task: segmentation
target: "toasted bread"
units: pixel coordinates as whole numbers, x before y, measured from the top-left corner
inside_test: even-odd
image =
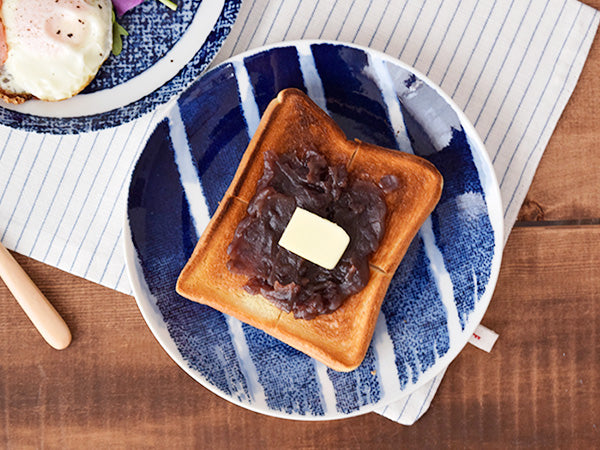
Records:
[[[440,198],[443,178],[431,163],[413,155],[357,141],[349,141],[332,119],[303,93],[295,89],[285,89],[269,105],[244,155],[232,182],[218,208],[196,246],[194,252],[179,276],[176,288],[177,292],[188,299],[207,305],[260,329],[338,371],[349,371],[358,367],[364,358],[372,337],[382,302],[392,277],[413,238]],[[388,208],[385,233],[378,249],[370,258],[371,275],[367,285],[359,292],[351,296],[335,311],[309,320],[295,319],[292,313],[285,313],[260,295],[250,295],[243,287],[247,280],[246,276],[231,273],[226,266],[228,258],[227,250],[238,224],[245,216],[248,203],[252,198],[263,170],[263,153],[268,150],[279,153],[292,151],[303,152],[309,147],[325,156],[330,164],[345,164],[351,176],[371,180],[377,184],[384,175],[394,175],[398,181],[398,188],[383,194]]]

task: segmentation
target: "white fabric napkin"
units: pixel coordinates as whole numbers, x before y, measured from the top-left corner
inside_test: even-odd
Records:
[[[352,42],[382,51],[412,65],[442,87],[466,113],[485,142],[499,181],[505,210],[505,236],[510,232],[550,136],[575,86],[597,29],[600,16],[597,11],[574,0],[495,1],[491,0],[300,0],[244,0],[235,25],[214,64],[240,52],[273,42],[306,38]],[[0,126],[0,241],[13,250],[119,291],[130,293],[120,242],[128,177],[152,125],[161,115],[158,111],[116,128],[73,136],[56,136],[28,133]],[[379,410],[385,417],[403,424],[412,424],[426,411],[443,377],[442,372],[429,383],[406,398]]]

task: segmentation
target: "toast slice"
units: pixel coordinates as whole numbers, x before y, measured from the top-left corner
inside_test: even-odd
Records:
[[[356,141],[349,141],[332,119],[303,93],[296,89],[285,89],[267,107],[257,130],[244,154],[235,176],[218,208],[196,246],[194,252],[179,276],[176,289],[179,294],[191,300],[207,305],[260,329],[338,371],[349,371],[358,367],[364,358],[372,337],[382,302],[392,277],[413,238],[440,198],[443,181],[441,176],[432,164],[417,156]],[[278,153],[293,151],[303,153],[308,147],[324,155],[330,165],[345,164],[351,176],[378,182],[386,175],[395,175],[398,187],[383,194],[388,209],[385,232],[379,247],[370,259],[370,279],[362,290],[346,299],[340,308],[329,314],[324,314],[310,320],[295,319],[293,313],[285,313],[260,295],[250,295],[243,287],[247,281],[247,276],[231,273],[226,266],[228,259],[227,250],[238,224],[246,216],[246,209],[255,192],[257,182],[262,176],[264,154],[267,150]]]

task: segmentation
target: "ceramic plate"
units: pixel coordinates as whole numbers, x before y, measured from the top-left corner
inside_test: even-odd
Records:
[[[137,118],[169,100],[173,95],[178,94],[202,73],[210,63],[230,31],[239,10],[241,0],[177,0],[178,7],[176,11],[172,11],[156,0],[148,0],[124,14],[119,21],[130,34],[123,41],[123,49],[119,56],[111,55],[103,65],[90,85],[79,95],[61,102],[44,102],[32,100],[16,106],[3,103],[0,109],[0,123],[14,128],[43,133],[65,134],[91,131],[116,126]]]
[[[423,385],[450,363],[466,343],[487,308],[499,271],[503,226],[498,186],[486,150],[466,118],[440,89],[405,64],[372,50],[329,42],[303,41],[267,47],[235,57],[209,72],[185,91],[150,137],[133,172],[129,191],[125,240],[128,269],[137,302],[152,331],[171,357],[190,375],[212,391],[237,404],[262,413],[294,419],[334,419],[364,413],[403,397]],[[174,293],[175,282],[207,222],[227,188],[263,111],[280,90],[289,87],[301,88],[339,124],[347,136],[424,156],[436,165],[445,181],[441,200],[412,243],[392,281],[383,304],[373,340],[362,365],[350,373],[338,373],[256,329],[205,306],[188,301]]]

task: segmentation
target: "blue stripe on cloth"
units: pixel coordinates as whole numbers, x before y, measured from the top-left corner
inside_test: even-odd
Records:
[[[415,419],[419,418],[432,392],[432,390],[435,385],[437,380],[437,375],[430,383],[430,385],[426,395],[415,417]]]
[[[115,239],[109,255],[108,258],[107,262],[104,267],[98,282],[101,284],[104,279],[104,277],[106,274],[112,260],[114,254],[117,247],[117,244],[120,243],[122,235],[122,229],[121,229]]]
[[[380,28],[382,20],[383,20],[391,2],[391,0],[387,0],[386,6],[385,6],[379,19],[377,22],[377,25],[373,31],[371,37],[367,46],[370,47],[372,44],[375,36]]]
[[[312,6],[312,11],[310,16],[306,23],[305,27],[301,35],[301,39],[303,39],[306,34],[308,27],[311,23],[315,13],[320,3],[317,3],[317,5],[313,5],[315,4],[311,0],[307,0],[307,3]]]
[[[552,109],[533,147],[533,149],[529,154],[521,171],[516,186],[506,207],[505,215],[511,206],[520,185],[527,166],[533,154],[538,147],[539,143],[547,128],[567,84],[575,62],[579,55],[584,43],[587,39],[592,26],[596,20],[598,12],[595,12],[580,43],[572,61],[569,66],[569,69],[562,86],[553,105]]]
[[[20,242],[29,221],[38,201],[40,194],[45,186],[48,175],[53,165],[56,156],[59,152],[59,149],[63,139],[62,135],[58,140],[51,157],[50,161],[47,166],[42,179],[40,186],[39,186],[26,219],[20,233],[14,246],[17,248]],[[69,160],[72,156],[74,151],[73,147]],[[41,149],[41,143],[40,146]]]
[[[12,132],[13,134],[13,129],[10,129],[10,130],[7,136],[1,152],[0,153],[0,160],[2,159],[8,146],[8,143],[11,142]]]
[[[356,39],[364,23],[365,18],[368,16],[368,12],[371,6],[372,6],[373,0],[369,0],[369,4],[367,6],[365,13],[362,18],[359,24],[356,28],[355,34],[354,35],[352,39],[353,43]],[[389,0],[388,0],[388,4],[389,4]]]
[[[427,2],[427,0],[423,0],[420,7],[419,8],[417,15],[413,21],[411,28],[399,53],[398,52],[398,57],[401,59],[402,56],[406,47],[410,41],[415,28],[419,18],[420,17],[425,5]]]
[[[111,184],[110,182],[117,173],[119,165],[123,156],[126,162],[127,152],[123,151],[120,152],[119,157],[115,163],[105,188],[102,193],[89,225],[82,240],[82,244],[85,241],[94,222],[94,219],[100,209],[100,205],[108,191],[107,187]],[[110,222],[110,219],[115,211],[116,204],[119,198],[118,196],[114,196],[113,202],[110,208],[110,212],[108,220],[105,223],[93,249],[83,276],[85,279],[93,262],[103,236]],[[135,128],[140,122],[134,122],[129,131],[123,145],[123,149],[127,148],[128,143]],[[122,192],[125,181],[129,181],[127,176],[122,176],[120,185],[115,192]],[[129,174],[135,161],[132,157],[126,173]],[[71,270],[76,262],[81,245],[74,258],[71,266]],[[111,193],[109,193],[108,198],[110,198]]]
[[[404,13],[409,2],[408,0],[405,0],[403,7],[398,16],[393,28],[385,45],[382,52],[386,52],[387,49],[390,43],[395,36],[397,28]]]
[[[453,23],[457,13],[463,0],[460,0],[457,5],[451,17],[441,38],[437,49],[432,59],[428,68],[425,73],[428,77],[430,72],[433,66],[446,39],[448,32],[450,28]],[[415,62],[416,64],[416,59]]]
[[[335,0],[333,5],[324,23],[320,33],[319,34],[319,38],[321,38],[323,36],[325,29],[326,28],[328,24],[332,14],[336,6],[337,6],[338,0]]]
[[[412,65],[413,67],[417,65],[416,64],[427,41],[427,40],[431,34],[431,31],[437,20],[439,16],[439,13],[443,4],[443,2],[439,2],[438,6],[433,19],[427,31],[426,36],[423,40],[415,58]]]
[[[114,196],[112,205],[110,211],[109,217],[104,226],[98,238],[90,260],[83,276],[86,277],[91,267],[102,240],[110,223],[112,222],[112,217],[118,208],[116,206],[120,199],[120,196]],[[129,176],[136,161],[136,158],[131,158],[127,169],[121,179],[117,192],[124,192],[126,188],[125,184],[130,181],[130,176]],[[111,261],[118,242],[120,242],[120,238],[122,233],[122,228],[120,227],[118,235],[115,239],[113,246],[105,266],[100,280],[102,280]],[[155,110],[147,124],[143,136],[146,137],[150,126],[152,124],[157,111]],[[134,127],[132,127],[129,134],[123,144],[124,149],[128,146],[129,141],[133,132]],[[143,122],[135,122],[139,124]],[[135,153],[139,155],[139,151]]]
[[[491,47],[489,50],[483,65],[473,85],[470,93],[465,104],[462,109],[466,110],[478,85],[485,70],[498,41],[499,38],[510,14],[515,0],[511,0],[511,2],[508,8],[501,25],[495,37]],[[460,85],[463,79],[464,71],[459,81],[452,96],[454,96]],[[475,49],[474,49],[470,56],[469,61],[470,61]],[[522,15],[521,24],[524,18],[524,15]],[[529,9],[530,2],[527,7]],[[525,13],[528,11],[526,9]]]
[[[507,59],[510,54],[516,39],[526,18],[533,0],[529,0],[529,1],[525,10],[521,15],[521,19],[510,43],[507,47],[504,57],[500,66],[489,89],[478,115],[474,123],[476,125],[482,114],[501,73],[503,73],[503,69]],[[473,95],[487,64],[487,59],[480,73],[465,105],[465,109],[466,109]],[[499,32],[496,39],[500,36]]]
[[[248,400],[248,387],[240,367],[225,318],[222,314],[213,309],[182,298],[174,291],[175,282],[181,270],[191,255],[198,238],[195,232],[185,194],[181,185],[169,136],[169,128],[166,120],[159,124],[149,140],[145,151],[135,167],[129,193],[128,214],[132,237],[148,287],[156,302],[171,336],[189,366],[200,373],[210,383],[224,393],[242,400]],[[154,236],[151,241],[143,239],[144,236]],[[146,220],[149,215],[156,220]],[[182,224],[180,229],[172,224]]]
[[[115,237],[112,249],[107,260],[101,276],[98,281],[101,285],[103,281],[108,269],[117,265],[113,260],[114,255],[119,243],[121,242],[122,231],[121,227],[117,236]],[[141,147],[145,144],[149,134],[150,126],[154,124],[154,120],[158,111],[159,110],[155,110],[148,121],[141,141],[135,154],[138,155],[140,154]],[[123,183],[130,181],[129,175],[123,179],[122,184],[122,190],[123,188]],[[114,289],[117,289],[118,284],[118,280],[113,286]],[[121,269],[121,273],[124,271],[124,265]],[[131,171],[131,167],[127,172],[128,175]],[[134,164],[135,160],[132,160],[131,164]],[[119,254],[119,260],[121,260],[121,256]],[[119,277],[120,280],[120,274]]]
[[[278,7],[274,18],[267,32],[263,41],[262,45],[265,45],[268,40],[270,36],[270,34],[279,16],[284,0],[280,0],[279,6]]]
[[[48,256],[54,242],[57,236],[64,219],[67,215],[66,216],[66,212],[69,206],[69,202],[73,199],[73,196],[78,185],[82,175],[86,167],[92,153],[91,151],[88,151],[84,162],[80,170],[74,183],[73,183],[71,191],[68,197],[69,201],[65,203],[65,208],[60,216],[59,221],[51,238],[43,258],[44,261],[47,261]],[[94,148],[99,135],[99,133],[95,133],[95,135],[91,147]],[[104,151],[102,161],[103,162],[108,152]],[[63,247],[63,251],[67,247]],[[88,194],[89,196],[89,189]]]
[[[454,97],[468,68],[470,67],[470,63],[473,56],[478,47],[479,43],[495,7],[498,2],[492,2],[492,5],[484,23],[478,35],[474,45],[468,58],[460,75],[456,87],[450,97]],[[512,8],[512,2],[511,5]]]
[[[498,146],[498,150],[492,160],[494,164],[498,156],[504,147],[504,143],[510,131],[528,93],[532,83],[536,76],[541,65],[541,62],[551,41],[557,26],[558,22],[562,16],[562,13],[566,5],[567,0],[565,0],[561,9],[553,25],[551,34],[547,39],[538,59],[535,65],[535,69],[533,73],[530,77],[524,92],[518,103],[506,130]],[[486,139],[490,133],[493,127],[493,125],[488,132]],[[540,95],[544,96],[545,92]],[[500,186],[502,186],[502,182],[500,182]]]
[[[50,212],[53,210],[53,206],[56,200],[59,191],[65,179],[65,175],[70,165],[81,136],[78,135],[73,145],[73,147],[66,164],[65,165],[62,172],[58,183],[52,195],[52,199],[48,205],[47,209],[41,224],[38,228],[35,238],[31,247],[28,254],[32,254],[37,245],[40,235],[45,226],[47,220]],[[89,154],[92,152],[88,152],[86,159],[89,158]]]
[[[23,150],[27,141],[31,135],[26,134],[24,139],[17,154],[17,156],[14,162],[6,182],[4,187],[0,196],[0,207],[3,202],[4,198],[13,175],[16,167],[18,166],[22,155],[24,154]]]
[[[473,8],[466,24],[461,34],[461,36],[454,50],[452,55],[449,60],[446,68],[438,84],[442,86],[452,63],[455,59],[455,57],[461,44],[463,40],[467,30],[469,27],[476,10],[477,10],[477,6],[482,2],[477,2]]]
[[[253,15],[249,14],[246,17],[234,44],[232,48],[232,50],[229,55],[230,56],[237,53],[237,48],[241,37],[245,29],[248,22],[248,19]],[[249,6],[249,10],[253,11],[256,1],[257,0],[252,0],[252,4]]]
[[[126,266],[124,265],[123,265],[118,275],[117,280],[114,285],[114,289],[116,290],[119,285],[123,275],[125,271]],[[129,293],[129,295],[134,295],[131,293]]]
[[[248,45],[248,44],[252,45],[252,43],[258,29],[260,29],[260,25],[263,20],[266,17],[265,12],[267,11],[269,4],[269,2],[265,2],[265,6],[260,16],[260,18],[256,26],[253,30],[252,34],[247,40],[245,44]],[[238,52],[234,52],[233,54],[237,53]]]
[[[536,23],[525,50],[517,67],[514,72],[515,76],[519,73],[522,66],[528,55],[529,50],[534,39],[537,34],[538,27],[543,20],[548,6],[551,2],[546,2],[541,14]],[[483,140],[486,142],[501,115],[504,104],[509,97],[509,95],[515,85],[514,83],[511,83],[508,88],[499,106],[496,110],[497,112]],[[539,67],[536,63],[534,73],[528,77],[530,80],[534,78],[536,72]],[[523,96],[518,104],[517,109],[521,104],[524,97]],[[501,147],[497,146],[496,156]],[[508,132],[510,126],[506,128]],[[494,163],[495,157],[494,155],[493,161]],[[475,125],[476,127],[477,122],[476,120]]]
[[[288,23],[288,25],[282,39],[282,41],[286,41],[287,39],[288,34],[290,30],[294,20],[297,16],[298,11],[302,3],[302,0],[301,0],[297,2],[297,5],[293,13],[291,18]]]
[[[398,422],[402,417],[411,399],[413,394],[410,394],[406,399],[404,405],[397,418],[395,421]]]
[[[78,223],[85,206],[87,203],[89,196],[93,189],[96,185],[96,181],[98,176],[102,171],[106,157],[109,153],[108,149],[110,149],[113,141],[117,133],[118,128],[115,128],[113,132],[108,145],[106,149],[104,150],[102,159],[99,165],[89,186],[84,200],[81,204],[82,205],[68,234],[67,239],[69,241],[71,240],[74,230]],[[64,246],[55,264],[57,266],[59,266],[67,246]],[[78,248],[78,253],[83,245],[84,240],[82,239]],[[108,183],[105,185],[108,186]]]
[[[547,89],[556,69],[558,62],[568,40],[582,8],[583,4],[581,4],[570,26],[567,34],[564,39],[559,51],[552,65],[552,69],[549,74],[544,85],[541,95],[539,96],[534,108],[524,129],[507,164],[505,170],[501,179],[500,184],[503,185],[504,181],[515,156],[517,153],[526,135],[530,125],[536,115],[537,111],[542,99],[546,98],[548,93]]]
[[[339,40],[339,38],[350,13],[355,4],[356,0],[352,0],[352,2],[348,9],[346,10],[346,14],[339,29],[335,39],[338,40]]]
[[[0,238],[0,242],[4,240],[6,234],[9,228],[17,208],[20,204],[21,199],[25,189],[21,188],[18,196],[12,211],[9,217],[8,221]],[[31,165],[27,173],[25,180],[22,184],[23,188],[26,185],[32,173],[34,172],[33,169],[34,168],[47,135],[43,135],[41,139],[33,160]],[[11,170],[11,174],[7,183],[7,187],[13,173]]]

